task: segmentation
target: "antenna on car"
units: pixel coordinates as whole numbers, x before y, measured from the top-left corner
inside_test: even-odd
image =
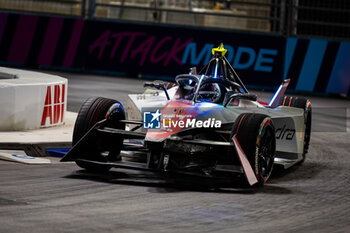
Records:
[[[224,47],[223,43],[221,43],[217,48],[213,48],[212,50],[212,54],[217,57],[221,57],[226,55],[225,54],[227,53],[227,51]]]
[[[227,64],[228,68],[233,74],[234,75],[236,80],[242,88],[242,90],[244,93],[248,93],[248,90],[243,83],[238,75],[229,62],[226,58],[225,55],[227,53],[227,49],[225,49],[223,43],[221,43],[217,48],[213,48],[212,51],[212,55],[213,53],[214,57],[221,59],[224,61],[223,64]]]
[[[191,67],[190,70],[189,74],[193,75],[197,75],[197,68],[195,67]]]
[[[241,86],[241,91],[244,93],[248,94],[249,92],[248,90],[243,83],[234,69],[229,62],[225,56],[227,52],[227,51],[224,47],[223,43],[221,43],[217,48],[213,48],[212,51],[213,56],[209,62],[203,67],[199,73],[200,74],[202,74],[207,75],[210,70],[211,66],[213,65],[215,70],[219,70],[215,68],[219,63],[220,60],[224,68],[224,72],[226,73],[226,77],[237,83]],[[215,77],[215,72],[214,75]]]

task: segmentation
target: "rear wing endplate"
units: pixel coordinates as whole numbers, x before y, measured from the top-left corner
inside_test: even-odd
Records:
[[[277,106],[278,102],[278,101],[284,94],[290,82],[290,79],[287,79],[283,81],[274,95],[271,99],[268,106],[272,108],[275,108]]]

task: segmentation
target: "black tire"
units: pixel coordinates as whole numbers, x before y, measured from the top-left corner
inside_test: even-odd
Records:
[[[232,130],[232,138],[235,134],[237,138],[249,161],[258,181],[257,186],[262,186],[268,180],[271,175],[274,163],[275,152],[276,148],[275,129],[272,122],[270,117],[263,114],[246,113],[242,114],[237,118]]]
[[[304,143],[303,154],[303,158],[302,162],[305,162],[306,156],[307,152],[308,154],[309,145],[311,137],[311,131],[312,113],[311,102],[307,99],[302,97],[284,96],[282,97],[281,97],[278,103],[278,106],[286,106],[299,108],[304,110],[304,118],[305,130]]]
[[[86,100],[82,105],[79,111],[75,124],[73,134],[72,144],[73,146],[94,126],[98,122],[105,119],[107,112],[112,105],[119,102],[115,100],[99,97],[91,97]],[[108,171],[111,167],[110,166],[96,165],[85,161],[81,161],[77,160],[76,164],[80,167],[91,171],[100,172]],[[108,155],[108,161],[117,160],[117,155],[119,155],[118,147],[114,152]],[[124,111],[123,116],[125,120]]]

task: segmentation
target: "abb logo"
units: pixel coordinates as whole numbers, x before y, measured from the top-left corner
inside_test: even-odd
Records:
[[[49,126],[55,124],[62,123],[64,118],[65,102],[65,84],[60,85],[48,86],[47,89],[45,101],[41,123],[41,126]]]

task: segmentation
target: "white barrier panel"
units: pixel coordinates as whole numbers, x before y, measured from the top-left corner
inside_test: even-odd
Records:
[[[11,150],[0,150],[0,159],[3,160],[10,161],[27,164],[51,164],[51,162],[49,159],[33,157],[26,155],[27,154],[23,151],[17,150],[9,151]]]
[[[67,104],[67,96],[68,84],[67,79],[54,75],[8,68],[0,67],[0,131],[26,130],[61,125],[64,123]]]

